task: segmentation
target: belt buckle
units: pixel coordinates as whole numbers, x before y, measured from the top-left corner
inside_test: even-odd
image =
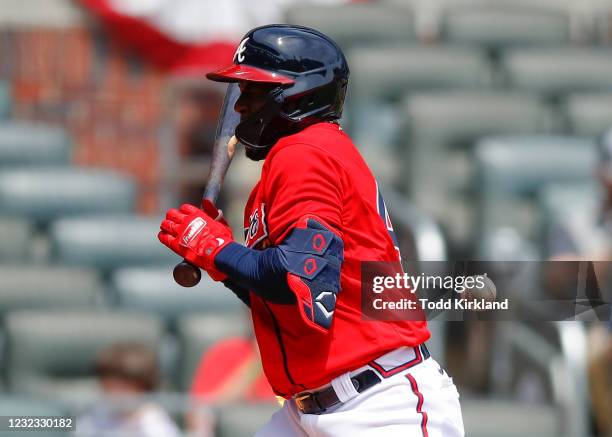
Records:
[[[313,393],[312,392],[308,392],[294,398],[296,404],[301,411],[304,412],[305,407],[302,402],[304,400],[312,396]]]

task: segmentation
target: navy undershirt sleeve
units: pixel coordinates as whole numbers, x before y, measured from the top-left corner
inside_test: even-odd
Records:
[[[229,276],[233,282],[249,290],[270,302],[282,304],[291,304],[296,302],[295,295],[290,289],[286,281],[287,271],[282,261],[282,251],[275,246],[261,251],[248,248],[237,243],[232,242],[220,251],[215,258],[215,264],[218,269]]]

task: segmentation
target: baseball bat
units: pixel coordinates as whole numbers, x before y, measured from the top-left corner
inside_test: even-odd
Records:
[[[238,142],[235,136],[232,136],[226,145],[219,144],[215,147],[209,172],[203,196],[203,200],[209,200],[214,204],[217,199],[226,174],[233,158],[236,146]],[[201,273],[200,269],[187,261],[183,260],[174,267],[173,274],[174,280],[180,285],[184,287],[192,287],[198,284],[201,279]]]

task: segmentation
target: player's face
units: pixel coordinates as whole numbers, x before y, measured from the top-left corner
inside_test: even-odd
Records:
[[[258,111],[263,106],[270,91],[277,86],[276,84],[247,82],[240,82],[239,85],[241,92],[240,96],[236,102],[234,108],[236,112],[240,113],[241,117],[241,121]]]

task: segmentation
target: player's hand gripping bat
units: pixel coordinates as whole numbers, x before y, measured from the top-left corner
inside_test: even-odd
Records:
[[[235,128],[239,121],[239,114],[234,111],[234,105],[240,93],[237,84],[229,84],[227,92],[222,106],[217,129],[211,164],[203,196],[203,200],[208,200],[214,204],[217,199],[226,174],[234,154],[238,141],[234,134]],[[184,260],[176,265],[173,271],[173,277],[178,284],[184,287],[192,287],[198,284],[201,279],[201,272],[199,268]]]

